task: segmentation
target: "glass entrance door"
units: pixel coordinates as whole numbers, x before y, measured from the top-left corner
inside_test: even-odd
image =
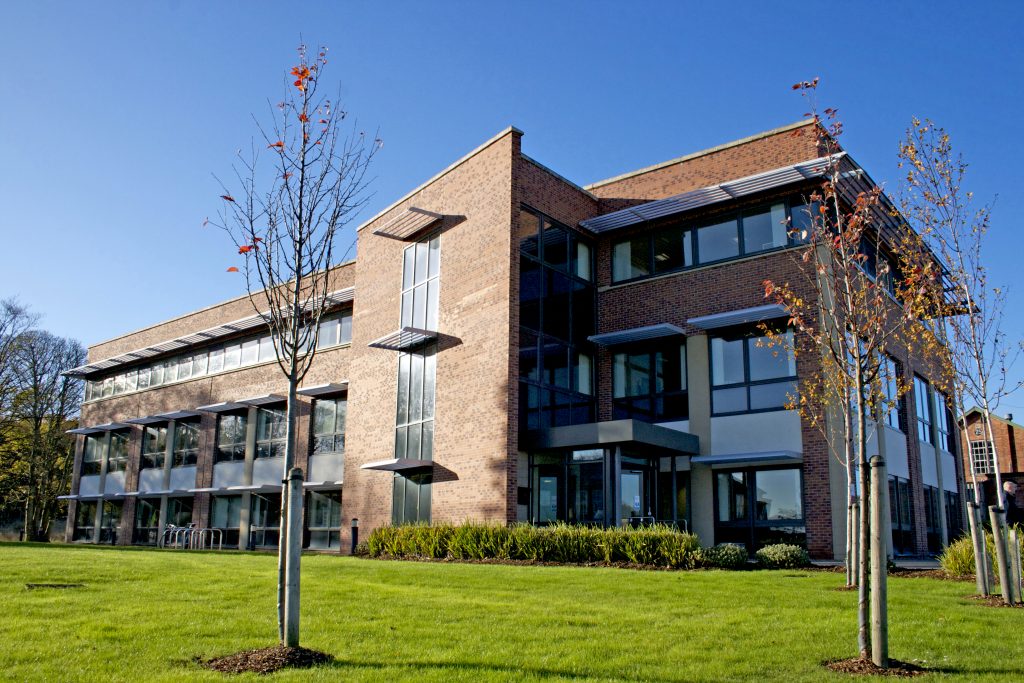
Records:
[[[650,471],[644,469],[624,469],[621,472],[619,488],[620,492],[619,517],[623,525],[631,525],[654,523],[652,500]]]

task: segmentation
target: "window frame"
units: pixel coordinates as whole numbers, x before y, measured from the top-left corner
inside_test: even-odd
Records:
[[[751,380],[750,350],[749,343],[766,337],[755,328],[741,325],[741,327],[718,329],[714,335],[708,335],[709,381],[711,404],[711,413],[713,417],[771,412],[787,409],[785,404],[775,407],[751,409],[750,387],[765,386],[776,384],[792,383],[795,391],[799,391],[796,359],[787,348],[780,348],[778,352],[790,355],[793,366],[793,375],[757,380]],[[735,342],[737,337],[743,341],[743,367],[744,381],[716,385],[714,379],[714,369],[715,357],[713,339],[721,339]],[[719,390],[746,388],[746,409],[735,411],[718,411],[715,406],[715,392]],[[794,331],[787,327],[784,332],[790,336],[789,347],[792,348]]]
[[[688,381],[687,373],[688,365],[686,339],[676,342],[659,342],[619,347],[612,354],[612,403],[613,419],[637,418],[643,421],[658,422],[675,421],[689,419]],[[618,365],[620,356],[646,356],[648,361],[647,370],[647,393],[627,394],[629,382],[626,378],[627,387],[623,387],[623,393],[620,397],[617,385],[619,378]],[[680,389],[657,391],[657,360],[659,355],[678,355],[680,375]],[[663,408],[667,399],[681,399],[686,407],[682,414],[670,414]],[[637,408],[635,404],[646,400],[650,406],[647,410]],[[658,404],[662,406],[662,410],[657,409]]]
[[[246,440],[248,425],[248,418],[247,411],[242,412],[224,412],[217,415],[216,435],[214,451],[214,463],[231,462],[241,462],[245,460]],[[238,420],[241,426],[241,441],[223,442],[222,438],[224,431],[224,422],[229,419]]]

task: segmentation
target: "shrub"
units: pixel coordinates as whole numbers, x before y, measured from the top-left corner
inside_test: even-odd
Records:
[[[805,549],[796,545],[784,544],[772,544],[764,547],[755,552],[755,557],[761,566],[768,569],[789,569],[805,567],[810,565],[810,557]]]
[[[708,564],[703,558],[697,537],[666,525],[658,525],[640,528],[601,528],[560,523],[545,527],[522,524],[503,526],[470,522],[460,525],[407,525],[379,527],[373,531],[366,543],[366,551],[371,557],[479,559],[496,559],[595,564],[627,563],[690,569]],[[731,566],[731,555],[713,566]],[[739,565],[747,561],[744,550]]]
[[[946,573],[955,576],[973,576],[975,572],[975,563],[973,543],[969,534],[951,543],[939,557],[940,565]],[[985,543],[990,567],[995,567],[996,557],[994,539],[991,533],[985,532]],[[1024,533],[1018,528],[1018,542],[1020,546],[1020,551],[1024,556]],[[998,571],[992,570],[997,583],[999,579]]]
[[[748,553],[745,547],[741,545],[728,543],[723,543],[702,551],[704,565],[716,568],[727,569],[738,569],[745,566],[749,558]]]

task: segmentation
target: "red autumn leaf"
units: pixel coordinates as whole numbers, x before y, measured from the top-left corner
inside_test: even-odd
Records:
[[[285,173],[282,175],[282,179],[286,180],[292,176],[292,173]]]
[[[244,245],[239,247],[238,253],[241,254],[245,254],[249,252],[254,248],[253,245]]]
[[[235,200],[232,196],[228,195],[221,195],[220,197],[226,201],[233,202],[235,202]]]
[[[253,239],[254,243],[258,243],[263,241],[263,238],[259,237],[254,237]]]
[[[304,113],[300,113],[298,119],[299,117],[300,122],[308,122],[308,116]]]
[[[239,272],[238,268],[233,266],[228,268],[226,272]]]
[[[280,140],[276,142],[269,145],[268,144],[268,148],[274,148],[283,149],[284,147],[284,143]]]
[[[319,123],[323,124],[327,124],[328,122],[328,120],[326,119],[321,119],[320,118]]]

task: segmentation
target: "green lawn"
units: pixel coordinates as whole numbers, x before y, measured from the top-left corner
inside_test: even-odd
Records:
[[[751,572],[650,572],[597,568],[528,567],[378,561],[307,555],[303,560],[303,645],[333,654],[336,663],[319,669],[283,672],[270,677],[291,680],[641,680],[664,681],[747,680],[766,681],[845,680],[821,668],[822,660],[852,656],[855,642],[854,593],[834,591],[842,582],[841,574],[797,571]],[[222,679],[226,676],[198,668],[191,660],[274,644],[276,558],[268,555],[0,544],[0,676],[5,680],[69,681]],[[989,608],[965,601],[974,584],[907,578],[890,580],[891,656],[942,669],[930,679],[1001,681],[1024,680],[1024,610]],[[85,583],[84,589],[26,590],[25,583]]]

